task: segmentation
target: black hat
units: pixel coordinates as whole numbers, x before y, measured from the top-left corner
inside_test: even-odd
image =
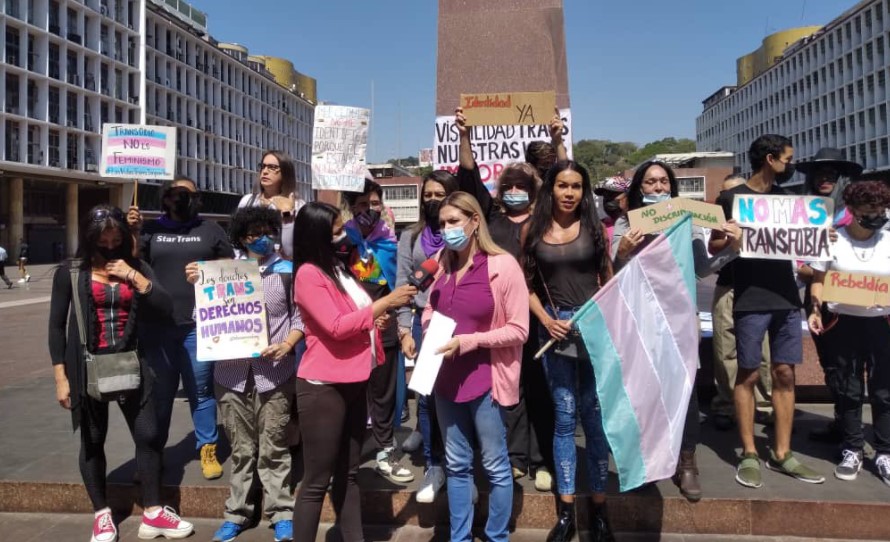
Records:
[[[842,151],[836,148],[826,147],[818,151],[813,159],[806,161],[801,161],[796,164],[796,169],[806,174],[810,174],[820,167],[829,167],[838,171],[841,176],[852,178],[859,176],[863,170],[863,166],[855,162],[846,160]]]

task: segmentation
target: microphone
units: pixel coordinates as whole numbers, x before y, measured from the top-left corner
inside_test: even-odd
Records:
[[[433,259],[428,259],[421,264],[419,269],[416,270],[413,274],[408,277],[408,283],[421,291],[425,290],[431,286],[439,269],[439,264]]]

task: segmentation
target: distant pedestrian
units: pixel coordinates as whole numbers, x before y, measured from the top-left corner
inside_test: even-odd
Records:
[[[19,283],[24,283],[29,282],[31,278],[26,269],[26,265],[29,258],[29,244],[22,238],[20,241],[18,264],[20,275]]]
[[[9,279],[5,273],[5,266],[8,259],[8,254],[6,250],[0,245],[0,278],[6,283],[7,287],[11,289],[13,286],[13,282]]]

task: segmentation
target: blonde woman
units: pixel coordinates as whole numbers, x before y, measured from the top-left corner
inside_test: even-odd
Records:
[[[478,203],[473,196],[463,192],[455,192],[443,200],[439,212],[439,223],[445,247],[440,256],[441,269],[433,286],[423,315],[424,329],[435,311],[456,321],[455,336],[438,352],[446,355],[434,388],[437,417],[445,444],[446,470],[452,541],[472,540],[471,529],[473,517],[473,449],[479,449],[491,489],[485,539],[497,542],[508,540],[508,525],[512,508],[513,485],[502,409],[518,403],[522,347],[528,336],[528,294],[521,269],[515,258],[498,247],[492,240]]]

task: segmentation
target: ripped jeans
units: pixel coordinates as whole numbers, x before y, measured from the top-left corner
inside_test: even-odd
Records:
[[[586,443],[585,447],[590,491],[597,493],[605,493],[609,461],[609,447],[605,436],[593,369],[589,361],[563,357],[553,353],[552,349],[544,355],[544,369],[554,406],[554,433],[553,446],[555,469],[554,475],[559,495],[574,495],[576,491],[576,481],[577,458],[575,439],[576,420],[579,412]],[[557,309],[555,317],[566,321],[572,317],[574,309]],[[542,325],[539,329],[543,341],[549,340],[549,334]],[[554,310],[548,306],[546,311],[553,316]]]

